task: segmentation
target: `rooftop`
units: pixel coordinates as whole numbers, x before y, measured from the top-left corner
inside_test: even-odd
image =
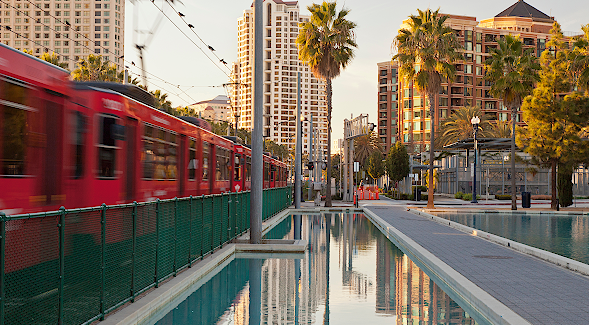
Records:
[[[522,0],[518,0],[516,3],[511,6],[495,16],[496,17],[521,17],[551,20],[555,20],[553,18],[540,11],[534,7]]]

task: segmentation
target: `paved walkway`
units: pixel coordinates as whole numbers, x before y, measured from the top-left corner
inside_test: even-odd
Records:
[[[405,206],[382,205],[384,202],[364,202],[364,209],[369,209],[390,224],[436,256],[449,266],[464,276],[518,314],[533,324],[589,324],[589,305],[586,300],[589,293],[589,278],[541,260],[462,232],[408,212]]]

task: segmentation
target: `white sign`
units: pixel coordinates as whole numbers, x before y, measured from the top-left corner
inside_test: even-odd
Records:
[[[354,162],[354,172],[359,172],[359,162]]]
[[[361,115],[351,120],[344,119],[344,135],[345,139],[349,139],[368,134],[369,133],[368,122],[368,115]]]
[[[471,177],[474,177],[474,163],[471,163],[470,174]]]

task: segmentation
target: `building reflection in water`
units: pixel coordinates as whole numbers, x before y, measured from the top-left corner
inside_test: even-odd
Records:
[[[302,238],[310,242],[304,259],[280,259],[252,260],[236,259],[171,312],[157,323],[160,324],[301,324],[357,323],[341,315],[347,312],[371,323],[422,324],[477,324],[422,271],[384,236],[362,214],[337,215],[303,216],[301,230]],[[283,228],[274,232],[273,237],[294,238],[293,222],[289,220]],[[262,281],[252,281],[251,276],[257,273]]]

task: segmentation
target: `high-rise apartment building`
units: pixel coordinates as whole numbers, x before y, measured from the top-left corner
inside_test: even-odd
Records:
[[[296,135],[297,73],[301,72],[301,107],[302,117],[309,120],[312,114],[314,132],[319,134],[319,149],[324,150],[327,145],[327,108],[324,82],[314,77],[309,67],[301,62],[298,57],[298,48],[295,42],[299,32],[299,24],[309,20],[308,16],[300,15],[298,1],[265,0],[263,6],[264,87],[263,91],[264,115],[264,136],[279,144],[285,144],[292,148],[295,143]],[[248,129],[253,128],[252,113],[253,106],[252,93],[254,54],[254,17],[252,9],[247,9],[238,21],[238,60],[233,63],[232,78],[238,84],[233,88],[231,102],[239,116],[238,127]],[[303,152],[309,149],[309,126],[304,126],[303,139]]]
[[[101,55],[105,58],[117,64],[122,65],[123,61],[120,57],[124,54],[124,26],[125,4],[124,0],[6,0],[1,4],[0,17],[1,24],[0,38],[1,42],[18,50],[31,50],[36,57],[45,52],[60,54],[62,62],[68,63],[68,70],[75,69],[75,61],[87,56],[91,53]]]
[[[432,126],[437,129],[441,121],[459,107],[472,106],[480,107],[492,120],[511,121],[511,111],[504,106],[501,100],[492,97],[489,92],[490,84],[484,80],[484,62],[490,55],[491,50],[498,46],[497,40],[508,34],[519,35],[525,47],[530,49],[539,57],[546,47],[554,19],[521,0],[492,18],[477,22],[476,17],[452,15],[446,20],[446,24],[453,28],[463,48],[461,49],[464,59],[456,64],[456,79],[451,83],[443,83],[440,91],[435,100],[435,116],[431,119],[426,96],[413,87],[412,83],[399,79],[397,75],[397,63],[386,62],[378,63],[379,91],[378,114],[379,118],[378,131],[382,144],[388,149],[396,141],[403,141],[409,151],[417,153],[428,151]],[[523,124],[520,111],[515,117],[517,122]],[[408,28],[408,19],[402,23],[401,28]]]

